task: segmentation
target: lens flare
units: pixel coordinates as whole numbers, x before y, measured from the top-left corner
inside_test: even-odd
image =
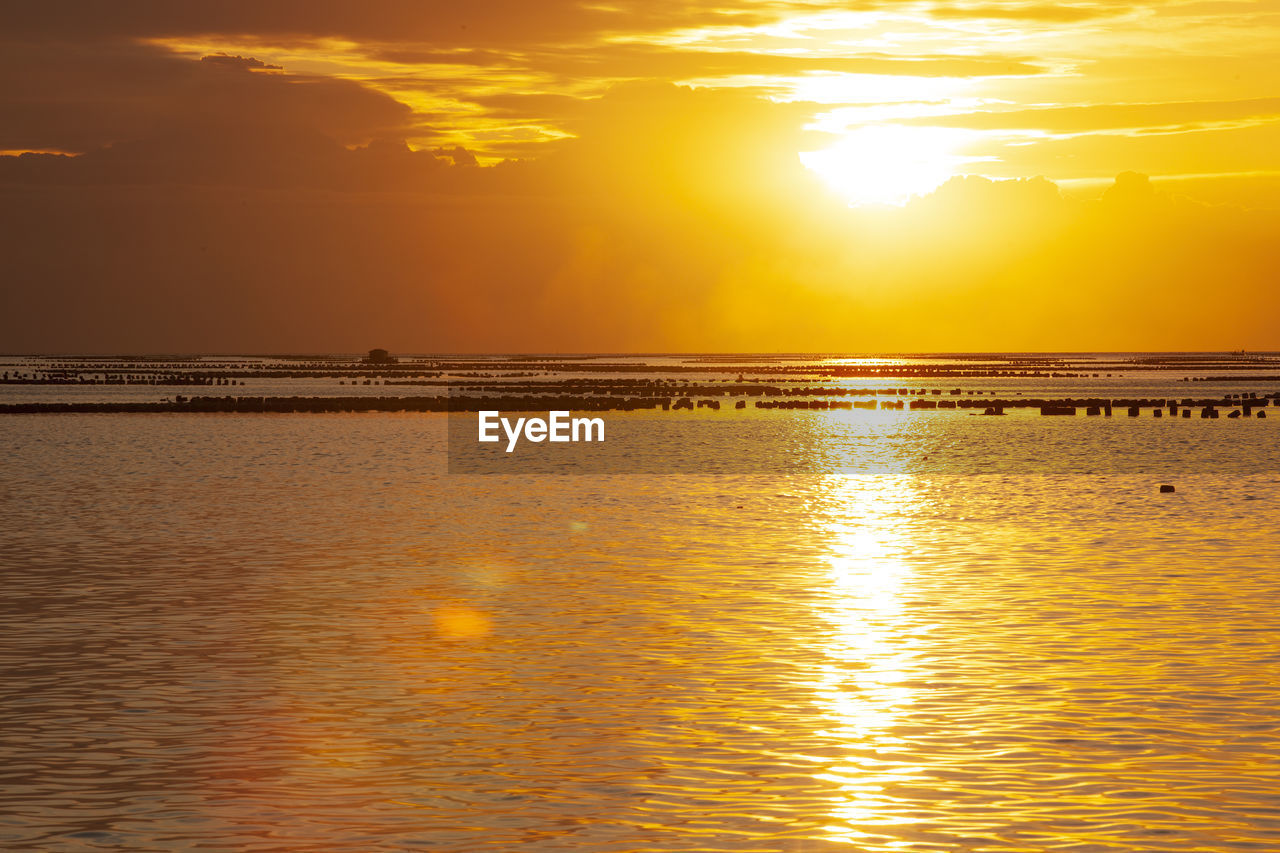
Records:
[[[450,606],[437,609],[433,615],[434,628],[440,636],[451,639],[467,639],[481,637],[487,635],[490,627],[488,618],[482,613],[466,606]]]

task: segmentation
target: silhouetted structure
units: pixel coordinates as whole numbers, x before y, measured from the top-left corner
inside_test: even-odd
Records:
[[[390,355],[389,351],[385,349],[376,348],[370,350],[367,357],[364,361],[369,364],[393,364],[398,363],[398,359]]]

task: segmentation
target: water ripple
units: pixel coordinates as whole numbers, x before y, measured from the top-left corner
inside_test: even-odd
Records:
[[[903,476],[467,478],[441,472],[442,424],[432,417],[169,418],[129,422],[107,417],[48,419],[39,453],[31,426],[0,425],[18,463],[4,470],[0,693],[0,845],[13,849],[479,850],[988,851],[1252,851],[1280,849],[1280,610],[1274,483],[1265,476],[1187,475],[1175,502],[1153,500],[1150,480],[1134,476],[937,477]]]

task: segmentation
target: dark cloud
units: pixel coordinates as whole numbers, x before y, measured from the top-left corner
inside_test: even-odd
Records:
[[[814,181],[793,153],[816,142],[800,128],[809,111],[806,104],[773,104],[744,93],[689,89],[668,84],[636,83],[617,86],[604,97],[579,104],[568,124],[578,136],[549,146],[538,162],[507,162],[499,168],[480,168],[474,152],[457,145],[414,152],[394,133],[352,149],[313,122],[313,101],[323,104],[325,93],[310,90],[317,81],[241,70],[209,72],[219,78],[236,78],[236,86],[218,85],[202,95],[196,107],[158,123],[145,134],[99,146],[78,157],[29,156],[0,158],[0,182],[70,185],[151,184],[467,194],[515,193],[654,197],[668,194],[720,206],[740,192],[784,193]],[[272,109],[240,110],[249,96],[237,96],[237,87],[247,87],[260,104],[272,104]]]
[[[319,134],[295,127],[271,126],[248,129],[179,130],[115,144],[77,156],[30,153],[0,158],[0,184],[23,186],[180,186],[258,189],[309,189],[347,193],[382,192],[439,194],[546,193],[546,184],[529,165],[513,162],[498,168],[478,169],[474,154],[462,147],[413,152],[402,140],[388,139],[350,150]]]
[[[0,42],[0,80],[7,82],[0,90],[0,149],[49,149],[83,151],[148,132],[170,107],[182,108],[180,94],[193,86],[199,65],[171,56],[167,51],[122,42],[68,43],[41,43],[7,40]]]
[[[168,0],[120,0],[110,3],[85,3],[72,0],[47,0],[6,10],[5,31],[24,38],[90,40],[120,38],[156,38],[180,36],[252,35],[278,43],[299,42],[334,37],[369,43],[483,47],[569,41],[606,31],[649,30],[655,27],[693,26],[732,20],[736,23],[772,20],[781,10],[767,3],[747,6],[732,18],[717,6],[674,0],[618,0],[609,4],[586,4],[573,0],[467,0],[365,0],[359,4],[341,0],[234,0],[175,2]]]
[[[12,83],[0,90],[0,149],[83,151],[181,129],[191,132],[251,132],[257,128],[305,128],[344,144],[361,144],[373,138],[405,132],[411,120],[411,110],[389,96],[352,81],[281,73],[252,57],[212,56],[200,62],[179,58],[156,46],[119,42],[36,44],[8,42],[0,46],[0,78]]]
[[[256,58],[237,55],[231,56],[225,53],[220,52],[201,57],[201,62],[217,67],[242,70],[283,70],[283,66],[268,64]]]
[[[456,166],[469,166],[473,167],[478,165],[477,159],[473,153],[460,146],[455,146],[451,149],[439,148],[434,150],[434,155],[439,158],[447,160]]]

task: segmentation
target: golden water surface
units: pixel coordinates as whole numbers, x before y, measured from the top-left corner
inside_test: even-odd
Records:
[[[1280,851],[1280,516],[1275,472],[1216,474],[1189,465],[1170,496],[1145,474],[923,474],[463,476],[444,474],[440,415],[154,416],[34,416],[0,422],[8,454],[0,497],[5,592],[0,630],[0,845],[15,849],[1002,851]]]

